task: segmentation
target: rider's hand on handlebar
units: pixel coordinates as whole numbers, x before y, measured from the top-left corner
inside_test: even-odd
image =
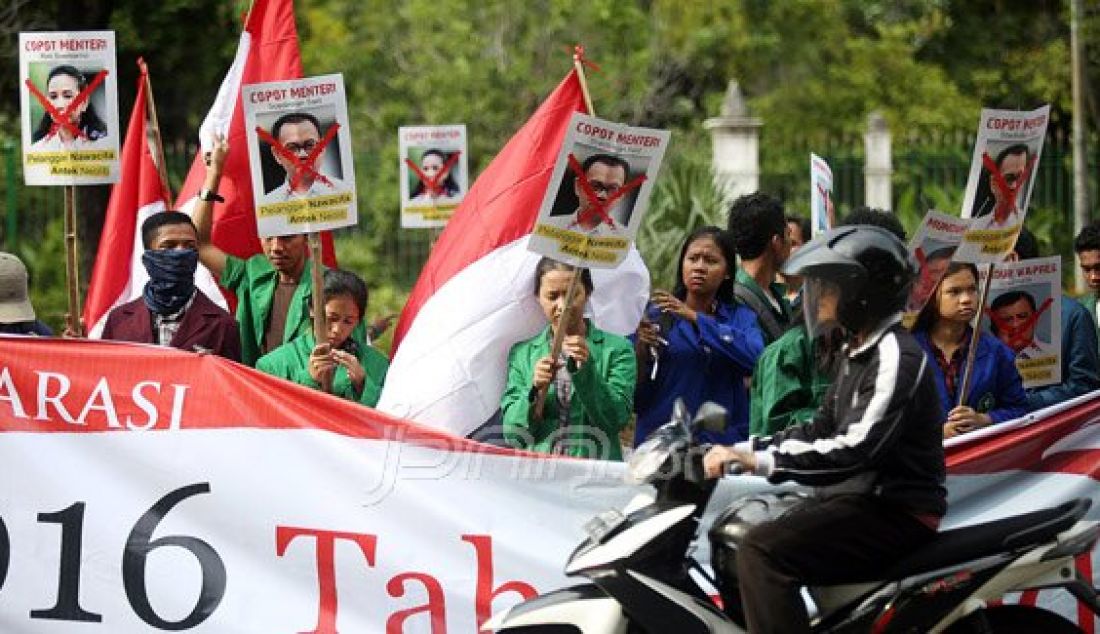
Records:
[[[728,468],[735,463],[744,471],[750,473],[754,471],[756,467],[755,455],[750,451],[746,451],[727,446],[715,446],[708,451],[703,460],[707,478],[717,478],[726,474]]]

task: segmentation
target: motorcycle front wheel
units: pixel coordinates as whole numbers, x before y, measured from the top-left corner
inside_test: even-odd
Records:
[[[1066,619],[1052,612],[1036,607],[1016,605],[1003,605],[977,611],[962,620],[955,623],[947,630],[947,634],[975,634],[987,632],[994,634],[1081,634],[1082,630]]]

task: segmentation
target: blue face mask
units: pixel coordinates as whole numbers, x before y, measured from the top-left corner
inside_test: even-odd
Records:
[[[144,287],[143,298],[150,311],[165,316],[175,314],[185,306],[194,293],[194,276],[198,261],[198,252],[194,249],[168,249],[164,250],[146,250],[142,256],[142,262],[151,278]]]

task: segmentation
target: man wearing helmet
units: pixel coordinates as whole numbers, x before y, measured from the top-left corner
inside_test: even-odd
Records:
[[[871,580],[891,564],[931,540],[946,509],[945,471],[941,421],[936,389],[926,356],[916,341],[901,324],[901,317],[917,268],[900,239],[877,227],[849,226],[831,230],[802,247],[785,265],[783,273],[803,276],[805,311],[809,333],[817,331],[818,306],[836,301],[838,319],[851,334],[835,379],[812,421],[732,446],[711,448],[704,460],[709,477],[717,477],[733,466],[775,482],[792,481],[816,487],[815,494],[780,517],[749,529],[737,545],[736,567],[748,628],[752,632],[809,632],[809,620],[799,587]]]

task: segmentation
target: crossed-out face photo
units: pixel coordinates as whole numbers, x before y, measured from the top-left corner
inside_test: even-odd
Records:
[[[453,199],[462,195],[465,180],[462,170],[461,152],[457,149],[432,146],[413,146],[408,148],[405,167],[409,202],[415,204],[429,204],[434,201]]]
[[[1051,346],[1052,342],[1050,302],[1048,302],[1050,291],[1049,284],[1029,284],[1008,289],[991,291],[988,309],[988,318],[989,330],[1011,349],[1019,358],[1036,358],[1058,353]]]
[[[975,218],[992,216],[982,223],[994,227],[1015,224],[1019,222],[1034,176],[1034,170],[1040,140],[1029,142],[989,140],[984,150],[983,165],[970,215]]]
[[[323,148],[318,151],[331,127],[336,123],[335,108],[330,106],[289,111],[257,113],[256,123],[266,134],[257,135],[265,195],[265,202],[327,194],[345,190],[340,148],[342,130],[337,131]]]
[[[917,279],[914,283],[907,305],[907,310],[911,312],[919,311],[932,296],[935,291],[936,287],[946,271],[958,246],[931,239],[926,239],[914,254],[920,267]]]
[[[578,169],[568,168],[558,186],[550,217],[571,217],[565,228],[583,232],[610,232],[625,229],[630,223],[640,188],[635,187],[624,193],[619,193],[639,176],[647,172],[651,157],[623,156],[607,153],[598,148],[577,142],[570,151],[583,178],[578,178]]]
[[[28,66],[30,83],[34,86],[33,90],[24,84],[23,89],[29,91],[29,99],[31,130],[31,151],[44,151],[70,149],[93,146],[99,141],[107,138],[109,133],[108,125],[101,114],[106,112],[106,92],[105,69],[41,62],[30,62]]]

